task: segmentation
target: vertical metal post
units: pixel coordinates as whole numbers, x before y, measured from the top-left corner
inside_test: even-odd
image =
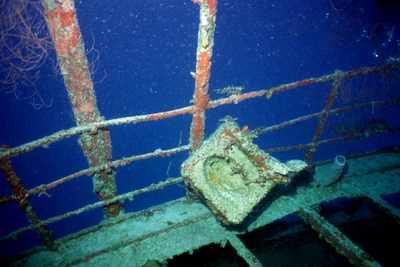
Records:
[[[51,250],[55,250],[56,246],[51,231],[45,226],[40,224],[41,221],[35,212],[32,206],[29,202],[27,198],[27,190],[22,184],[20,180],[12,166],[11,160],[7,158],[0,159],[0,170],[6,178],[10,186],[17,204],[21,210],[25,213],[28,219],[33,225],[46,247]],[[4,148],[0,148],[0,152],[1,150]]]
[[[336,77],[333,83],[325,105],[321,115],[319,118],[319,122],[318,125],[315,130],[314,135],[312,139],[310,148],[306,151],[305,156],[305,160],[309,166],[312,166],[313,164],[315,152],[316,152],[317,144],[321,136],[323,130],[326,124],[329,114],[330,109],[332,108],[333,104],[343,80],[343,72],[339,71],[336,71],[335,74]]]
[[[65,0],[61,1],[53,0],[43,0],[46,13],[47,24],[53,40],[56,50],[58,62],[63,76],[65,85],[68,92],[77,125],[82,125],[103,120],[97,106],[95,93],[90,73],[81,33],[77,18],[74,0]],[[101,164],[105,164],[112,159],[111,152],[112,148],[109,131],[106,129],[102,129],[95,132],[82,134],[80,138],[80,144],[85,155],[90,165],[95,166]],[[100,200],[107,200],[113,198],[117,193],[115,178],[115,172],[112,168],[96,173],[93,177],[93,182],[94,190]],[[108,217],[117,216],[121,210],[121,204],[113,204],[105,207],[105,215]]]
[[[193,98],[194,106],[194,111],[191,125],[190,140],[191,148],[193,150],[200,146],[203,140],[205,125],[205,110],[208,104],[209,98],[208,94],[212,57],[212,52],[214,41],[214,35],[216,23],[217,0],[193,0],[193,2],[200,5],[200,18],[196,59],[195,90]]]

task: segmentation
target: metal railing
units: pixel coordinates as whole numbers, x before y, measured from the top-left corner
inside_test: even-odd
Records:
[[[313,77],[265,89],[234,94],[227,97],[213,100],[209,99],[208,90],[212,58],[213,35],[215,30],[216,0],[195,0],[200,6],[199,40],[198,42],[194,100],[192,105],[155,113],[117,118],[108,120],[97,120],[80,123],[76,127],[56,132],[52,134],[19,146],[0,150],[0,158],[1,168],[7,179],[12,189],[12,194],[8,196],[0,196],[0,204],[3,205],[15,201],[25,213],[26,213],[32,224],[16,230],[0,238],[2,240],[17,238],[19,234],[33,230],[37,231],[48,248],[55,249],[54,241],[47,225],[75,216],[94,209],[109,207],[115,203],[121,208],[123,202],[131,200],[137,195],[161,189],[183,181],[183,177],[169,178],[140,189],[123,194],[111,195],[96,202],[54,217],[41,220],[35,213],[29,203],[29,198],[36,195],[47,194],[48,191],[80,177],[110,172],[136,161],[160,157],[168,157],[186,151],[196,149],[203,142],[207,110],[230,104],[235,104],[258,97],[264,97],[267,101],[274,95],[310,86],[315,84],[330,83],[331,89],[323,109],[319,112],[308,114],[270,126],[255,129],[251,132],[256,136],[275,131],[308,120],[317,119],[319,122],[309,143],[283,147],[267,148],[266,152],[278,152],[294,150],[305,150],[305,159],[310,165],[314,165],[314,155],[320,145],[352,138],[362,138],[367,136],[362,132],[349,134],[328,139],[321,140],[321,135],[328,119],[329,115],[366,108],[388,105],[396,105],[400,104],[400,98],[366,102],[335,108],[331,108],[344,80],[372,74],[394,72],[400,70],[400,60],[393,60],[381,66],[364,67],[347,71],[339,71],[318,77]],[[54,143],[73,136],[96,135],[101,131],[108,130],[109,127],[163,120],[191,113],[193,117],[189,144],[166,149],[157,149],[151,152],[130,156],[115,160],[101,160],[96,164],[92,164],[87,168],[56,179],[49,183],[40,185],[29,189],[25,188],[11,165],[11,158],[30,152],[40,147],[45,148]],[[380,130],[379,134],[385,132]]]
[[[167,111],[149,114],[112,119],[59,131],[53,134],[17,147],[4,150],[0,155],[0,160],[8,159],[29,152],[33,150],[73,136],[94,131],[100,128],[130,124],[136,124],[149,121],[162,120],[177,116],[193,113],[194,105]],[[10,196],[3,196],[0,200],[1,205],[12,201],[23,202],[30,197],[42,194],[72,180],[104,170],[126,166],[136,161],[160,157],[166,157],[190,150],[191,146],[189,144],[167,149],[156,149],[155,151],[114,160],[95,167],[90,167],[57,179],[47,184],[42,184],[30,189],[25,189],[23,196],[19,196],[16,192]],[[271,95],[297,89],[310,84],[322,83],[334,80],[336,73],[314,78],[307,79],[267,89],[249,92],[211,101],[205,109],[210,109],[229,104],[236,103],[257,97],[271,97]],[[322,111],[302,116],[270,126],[254,129],[253,133],[258,136],[285,128],[307,120],[319,119],[323,116],[345,112],[349,112],[355,109],[375,107],[386,105],[400,105],[400,98],[361,103],[332,109],[324,107]],[[105,201],[100,201],[52,218],[47,219],[35,225],[47,225],[90,210],[103,207],[110,204],[128,200],[139,194],[164,188],[166,186],[182,182],[182,177],[168,179],[152,185],[120,195]],[[281,147],[274,147],[266,149],[268,153],[295,150],[303,150],[315,152],[319,145],[355,138],[367,138],[363,132],[359,132],[318,141],[314,136],[310,143]],[[400,68],[399,64],[389,63],[381,66],[362,68],[341,73],[341,80],[359,75],[365,75]],[[20,229],[9,234],[1,239],[15,238],[19,234],[29,230],[33,230],[36,226],[32,225]],[[385,133],[381,131],[377,134]]]

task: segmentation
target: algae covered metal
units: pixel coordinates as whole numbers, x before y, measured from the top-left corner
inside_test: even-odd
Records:
[[[290,179],[291,173],[300,171],[306,167],[305,163],[301,161],[291,161],[290,164],[284,164],[260,149],[252,141],[252,136],[246,127],[242,129],[232,120],[225,120],[210,138],[203,143],[182,165],[181,173],[187,184],[196,192],[200,195],[218,218],[225,224],[240,224],[260,201],[277,185],[282,184],[288,184]]]

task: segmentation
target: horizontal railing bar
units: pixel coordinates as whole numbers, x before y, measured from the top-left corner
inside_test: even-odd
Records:
[[[228,97],[215,100],[209,102],[208,108],[214,108],[222,105],[229,104],[236,104],[242,101],[262,96],[266,96],[267,98],[271,98],[274,94],[288,91],[302,87],[316,84],[334,80],[338,76],[337,72],[336,72],[318,77],[313,77],[289,83],[284,84],[267,89],[255,91],[250,92],[236,95],[232,95]],[[343,79],[347,79],[352,78],[357,76],[366,75],[379,72],[400,68],[400,63],[396,61],[390,63],[378,66],[368,67],[364,67],[344,72],[341,73]]]
[[[75,127],[65,130],[61,130],[50,135],[21,145],[13,148],[8,149],[0,153],[0,159],[14,157],[20,154],[29,152],[39,147],[47,147],[51,144],[60,140],[87,132],[95,132],[99,129],[114,126],[130,124],[135,124],[144,122],[161,120],[177,116],[193,113],[194,107],[193,105],[167,111],[142,115],[138,115],[106,120]],[[208,102],[207,109],[211,109],[228,104],[235,104],[239,102],[257,97],[264,96],[270,97],[274,94],[279,93],[306,86],[333,80],[338,75],[334,73],[318,77],[314,77],[294,82],[281,85],[267,89],[235,95]],[[350,78],[361,75],[365,75],[378,72],[391,70],[400,67],[400,63],[394,62],[382,65],[370,67],[365,67],[343,72],[343,78]]]
[[[252,134],[258,137],[259,136],[266,133],[275,131],[305,121],[315,118],[319,117],[324,111],[313,113],[302,116],[270,126],[262,128],[257,128],[252,131]],[[394,104],[400,104],[400,98],[394,98],[396,99],[373,101],[345,106],[329,110],[329,114],[334,114],[351,111],[355,109],[371,107],[375,107],[383,105]]]
[[[66,213],[43,220],[38,224],[34,226],[32,224],[18,229],[0,238],[0,241],[11,239],[17,239],[18,235],[28,231],[32,230],[36,227],[52,224],[70,217],[78,215],[82,213],[113,204],[118,202],[122,204],[123,203],[128,200],[131,201],[136,196],[140,194],[146,193],[162,189],[168,186],[173,185],[179,183],[183,181],[183,177],[176,177],[174,178],[169,178],[161,182],[155,183],[143,188],[131,191],[127,193],[119,195],[108,200],[96,202]]]
[[[350,139],[363,138],[367,138],[371,136],[388,133],[396,133],[400,132],[400,128],[393,128],[391,129],[384,130],[384,129],[378,131],[365,133],[366,132],[359,132],[351,133],[337,137],[330,138],[321,140],[316,143],[317,146],[325,144],[333,143]],[[267,153],[273,153],[286,152],[296,150],[304,150],[314,145],[316,145],[311,142],[310,143],[304,144],[298,144],[289,146],[285,146],[268,148],[264,149]]]
[[[91,175],[94,173],[102,171],[113,168],[117,168],[125,166],[130,164],[135,161],[143,160],[152,158],[157,157],[164,157],[168,156],[189,150],[190,146],[189,145],[181,146],[169,149],[161,150],[163,149],[156,149],[155,151],[143,154],[130,156],[117,160],[111,161],[106,164],[99,165],[95,167],[91,167],[71,174],[58,179],[52,182],[45,184],[40,185],[28,190],[27,194],[25,195],[25,199],[34,195],[39,195],[47,192],[48,190],[53,189],[58,186],[72,180],[85,175]],[[6,203],[7,202],[14,200],[13,196],[6,199]],[[0,204],[4,204],[3,199]]]
[[[61,130],[55,133],[45,137],[27,143],[16,147],[4,150],[0,155],[0,159],[14,157],[20,154],[29,152],[39,147],[47,148],[51,144],[60,140],[84,133],[89,132],[95,132],[99,129],[108,127],[112,126],[116,126],[130,124],[134,124],[142,122],[151,121],[155,121],[164,119],[176,116],[181,115],[187,114],[192,112],[193,106],[185,107],[163,112],[152,113],[150,114],[125,117],[101,121],[71,128],[67,130]]]

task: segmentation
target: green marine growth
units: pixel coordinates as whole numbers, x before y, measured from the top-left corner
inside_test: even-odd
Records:
[[[212,136],[201,145],[182,165],[182,175],[186,181],[194,191],[198,193],[208,206],[223,223],[228,224],[240,224],[260,201],[278,184],[288,184],[290,173],[302,171],[307,165],[301,161],[291,161],[291,163],[284,164],[258,148],[252,141],[252,137],[247,128],[240,129],[234,121],[230,120],[225,120]]]

